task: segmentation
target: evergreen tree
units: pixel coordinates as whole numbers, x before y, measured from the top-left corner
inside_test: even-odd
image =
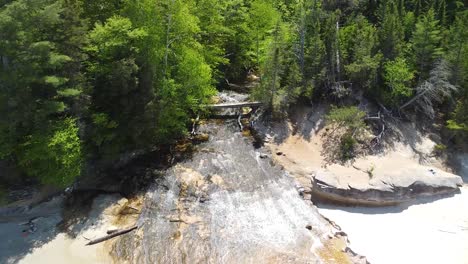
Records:
[[[62,185],[69,184],[71,179],[79,175],[81,168],[81,144],[77,137],[78,131],[75,127],[75,121],[66,117],[72,114],[71,107],[81,92],[79,85],[79,62],[73,61],[81,58],[78,48],[73,49],[71,44],[78,36],[81,30],[73,30],[80,27],[80,23],[73,19],[67,20],[70,16],[64,7],[64,2],[49,0],[28,1],[18,0],[5,5],[0,11],[0,31],[2,35],[0,42],[0,117],[0,158],[9,158],[17,161],[20,167],[29,175]],[[75,167],[66,174],[62,174],[61,165],[67,164],[66,168]],[[71,138],[74,142],[55,139],[58,134],[62,138]],[[74,29],[62,36],[70,25]],[[71,151],[70,155],[61,155],[64,150]],[[79,49],[80,43],[75,43]],[[46,165],[49,161],[50,166]]]
[[[397,4],[393,1],[386,1],[382,3],[379,11],[380,13],[380,25],[379,32],[380,48],[384,57],[389,60],[392,60],[399,56],[403,52],[404,46],[404,31],[402,23],[402,17],[399,16]]]
[[[342,55],[345,71],[347,76],[351,82],[359,87],[370,88],[376,85],[377,77],[377,70],[380,64],[381,54],[377,54],[376,50],[378,38],[377,37],[377,29],[369,23],[363,16],[357,16],[355,19],[351,20],[347,26],[343,27],[340,33],[340,50]]]
[[[466,41],[468,38],[468,12],[466,11],[458,14],[450,30],[449,37],[448,58],[452,65],[453,76],[452,80],[455,85],[458,86],[460,91],[455,108],[448,123],[448,127],[453,130],[465,132],[465,136],[468,131],[468,76],[464,73],[468,72],[468,42]]]
[[[441,38],[441,34],[438,23],[438,20],[435,19],[433,10],[431,8],[425,15],[420,18],[416,25],[416,29],[411,40],[412,52],[414,55],[413,62],[418,72],[419,81],[429,78],[428,77],[432,66],[436,60],[442,56],[443,51],[440,45]]]
[[[279,14],[274,7],[269,1],[265,0],[256,0],[252,2],[249,12],[249,17],[248,24],[250,28],[248,32],[250,38],[254,40],[253,46],[250,47],[250,53],[252,57],[251,61],[253,62],[256,67],[260,67],[260,62],[262,59],[262,54],[265,54],[266,46],[270,33],[273,29],[277,30],[278,26],[277,22],[280,18]]]
[[[91,89],[87,92],[91,97],[91,114],[92,124],[89,138],[100,154],[114,155],[126,149],[141,146],[147,143],[146,139],[153,134],[146,127],[152,123],[141,120],[145,115],[145,107],[151,98],[151,93],[141,87],[139,81],[140,69],[138,61],[142,44],[149,33],[141,28],[134,28],[130,19],[114,15],[103,24],[97,23],[94,29],[89,34],[89,44],[86,48],[89,58],[87,65],[87,74]]]
[[[196,12],[199,22],[201,39],[200,37],[200,43],[203,47],[202,51],[207,64],[210,65],[213,75],[213,76],[218,82],[223,80],[223,74],[221,71],[222,67],[226,65],[229,61],[225,56],[226,43],[230,41],[233,36],[233,32],[226,24],[224,15],[226,12],[227,4],[225,1],[209,0],[197,0],[195,4],[196,8]]]

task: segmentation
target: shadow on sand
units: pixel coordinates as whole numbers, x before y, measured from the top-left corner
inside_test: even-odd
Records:
[[[406,210],[410,207],[416,205],[426,204],[431,203],[438,200],[453,197],[461,192],[459,190],[457,193],[440,195],[429,197],[416,198],[415,200],[403,203],[397,205],[380,207],[370,206],[350,206],[338,205],[326,203],[315,203],[316,206],[323,209],[338,210],[345,211],[350,213],[365,214],[393,214],[400,213]]]
[[[73,201],[67,200],[62,196],[57,196],[48,201],[41,203],[34,207],[27,210],[23,208],[0,208],[0,236],[3,240],[0,244],[0,263],[18,263],[27,255],[31,253],[36,249],[54,240],[59,233],[64,233],[73,238],[80,234],[84,230],[86,230],[97,224],[98,215],[105,209],[100,207],[90,212],[95,195],[82,195],[80,199],[76,199]]]

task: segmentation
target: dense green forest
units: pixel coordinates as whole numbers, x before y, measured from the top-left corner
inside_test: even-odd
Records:
[[[294,0],[0,0],[0,158],[14,162],[28,175],[39,178],[42,182],[66,186],[73,182],[90,159],[111,159],[124,152],[172,142],[186,134],[190,121],[226,82],[242,82],[249,72],[259,77],[261,83],[251,91],[253,97],[264,102],[275,116],[283,117],[293,103],[326,100],[337,104],[358,93],[398,114],[417,113],[427,119],[442,118],[446,127],[462,138],[468,130],[468,12],[462,1],[452,0],[354,0],[342,1]]]

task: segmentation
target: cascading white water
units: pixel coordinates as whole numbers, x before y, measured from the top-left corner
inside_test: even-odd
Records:
[[[139,221],[140,229],[137,233],[122,237],[115,247],[116,259],[126,259],[132,263],[324,263],[316,251],[334,230],[318,213],[316,208],[302,199],[296,189],[294,180],[279,168],[272,165],[270,159],[260,158],[260,152],[253,148],[251,139],[245,137],[239,132],[235,122],[227,122],[220,124],[213,121],[201,126],[200,131],[210,135],[209,142],[201,144],[192,159],[181,163],[168,170],[166,174],[156,182],[152,191],[147,195],[143,212]]]

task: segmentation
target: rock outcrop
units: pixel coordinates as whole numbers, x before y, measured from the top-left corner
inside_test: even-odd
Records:
[[[312,175],[312,199],[322,201],[353,205],[382,206],[398,204],[409,201],[416,198],[440,195],[447,195],[459,192],[459,188],[463,183],[462,178],[456,175],[439,170],[423,166],[399,169],[379,175],[374,176],[368,183],[362,184],[353,184],[352,181],[343,181],[341,176],[336,175],[326,170],[319,170]]]

